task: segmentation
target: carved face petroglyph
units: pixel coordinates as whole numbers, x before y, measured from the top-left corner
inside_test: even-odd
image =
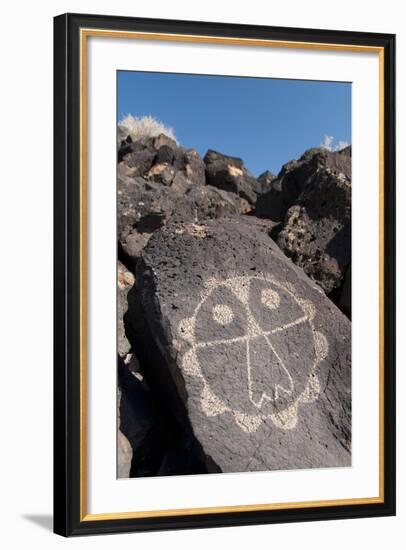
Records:
[[[181,321],[179,325],[179,334],[189,345],[182,358],[182,371],[187,375],[199,377],[203,383],[200,401],[202,410],[206,416],[215,416],[228,412],[232,413],[238,426],[246,432],[255,432],[264,420],[270,418],[277,427],[284,429],[292,429],[297,425],[299,404],[317,400],[320,391],[316,368],[327,355],[328,345],[325,336],[314,328],[313,322],[315,311],[312,303],[299,297],[292,285],[280,283],[270,275],[255,274],[251,276],[235,277],[224,280],[211,279],[207,282],[192,316]]]

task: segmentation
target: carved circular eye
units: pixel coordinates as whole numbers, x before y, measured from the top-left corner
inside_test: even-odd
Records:
[[[234,317],[233,311],[232,310],[229,306],[221,304],[218,304],[213,307],[213,317],[216,322],[223,325],[229,324],[233,321]]]
[[[271,289],[267,288],[268,289],[263,289],[261,293],[261,300],[262,304],[269,308],[273,310],[278,308],[280,304],[280,299],[279,294],[275,291]]]

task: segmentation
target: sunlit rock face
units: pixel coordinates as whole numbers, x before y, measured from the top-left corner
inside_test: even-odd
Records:
[[[150,388],[170,412],[187,437],[196,441],[207,471],[241,471],[348,466],[351,462],[351,357],[350,322],[303,271],[286,258],[262,228],[238,218],[214,220],[200,224],[171,223],[154,232],[137,266],[136,283],[128,295],[129,307],[126,318],[129,336],[137,350]]]

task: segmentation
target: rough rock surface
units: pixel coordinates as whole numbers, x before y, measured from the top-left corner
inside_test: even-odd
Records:
[[[202,224],[168,224],[154,233],[137,264],[136,283],[128,295],[129,307],[126,317],[127,333],[143,366],[146,380],[163,409],[174,416],[185,440],[193,446],[196,461],[204,460],[203,471],[224,472],[346,466],[351,465],[351,347],[350,322],[303,272],[286,258],[265,232],[251,222],[245,223],[243,218],[206,221]]]
[[[119,384],[118,407],[118,477],[140,477],[160,475],[181,475],[207,472],[202,452],[195,439],[185,434],[170,411],[164,410],[159,400],[150,389],[144,378],[142,371],[136,357],[128,355],[128,364],[118,357],[118,380]]]
[[[293,205],[288,210],[286,214],[283,228],[277,238],[277,243],[284,253],[289,257],[299,266],[329,294],[341,285],[346,270],[351,260],[351,180],[342,172],[338,173],[329,168],[323,168],[314,173]]]
[[[252,208],[248,202],[236,193],[214,187],[206,184],[204,163],[196,151],[179,147],[173,140],[162,135],[157,138],[151,138],[135,142],[124,141],[119,151],[118,180],[117,194],[119,257],[133,269],[134,259],[138,257],[153,232],[170,220],[198,222],[205,219],[250,212]]]
[[[261,192],[262,186],[249,172],[244,165],[242,159],[235,157],[227,156],[213,150],[209,150],[204,157],[204,161],[206,165],[206,175],[207,183],[221,189],[235,193],[247,201],[251,204],[255,204],[257,198],[257,194]]]
[[[119,438],[121,438],[120,433],[125,437],[131,448],[131,461],[129,471],[129,477],[152,475],[157,475],[164,452],[164,440],[163,427],[151,393],[141,376],[137,377],[128,367],[120,357],[118,363],[118,378],[120,391],[119,412]],[[120,462],[120,455],[118,461],[119,470],[124,474],[126,462]]]
[[[125,357],[129,352],[131,347],[126,337],[123,321],[123,317],[127,309],[127,296],[129,289],[134,285],[134,276],[119,260],[117,263],[117,287],[118,285],[117,294],[117,341],[118,353],[121,357]]]
[[[267,193],[271,191],[273,182],[277,179],[277,176],[272,173],[268,170],[264,172],[257,178],[257,179],[260,185],[260,193],[263,194]]]
[[[119,174],[118,183],[118,207],[120,214],[118,221],[118,231],[119,245],[126,256],[133,258],[137,258],[153,232],[170,220],[197,222],[207,219],[249,212],[250,208],[247,202],[233,193],[220,190],[208,185],[192,185],[184,191],[164,186],[159,183],[149,182],[140,177],[130,178]]]
[[[311,181],[315,174],[326,168],[337,174],[343,173],[346,177],[351,180],[351,146],[340,151],[334,152],[321,148],[317,148],[311,149],[305,152],[300,159],[291,161],[284,165],[276,178],[270,182],[270,190],[259,198],[256,204],[255,215],[259,217],[269,218],[275,221],[283,221],[288,208],[295,203],[300,194]]]
[[[352,281],[351,276],[352,272],[350,264],[346,271],[344,279],[341,287],[339,290],[339,296],[337,300],[337,304],[340,309],[351,319],[352,313],[352,306],[351,308],[352,300]]]
[[[117,478],[126,478],[130,477],[131,466],[132,458],[132,448],[130,443],[127,438],[122,432],[120,428],[118,428],[117,433]],[[121,423],[120,407],[121,409],[121,391],[118,387],[117,400],[117,407],[118,427]]]
[[[198,153],[192,149],[187,149],[177,145],[175,141],[162,134],[155,138],[145,138],[133,142],[130,137],[123,141],[118,151],[118,161],[124,163],[129,169],[128,174],[133,177],[142,176],[154,181],[158,181],[166,185],[170,185],[177,176],[182,176],[188,179],[192,183],[205,184],[205,165]]]

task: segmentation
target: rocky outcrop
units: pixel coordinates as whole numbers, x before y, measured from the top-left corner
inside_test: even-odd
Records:
[[[196,151],[179,146],[174,140],[163,134],[153,138],[123,139],[118,150],[117,217],[118,247],[118,477],[129,477],[339,466],[351,464],[351,279],[351,147],[339,152],[311,148],[299,159],[285,164],[277,177],[268,171],[254,179],[241,159],[209,150],[203,161]]]
[[[208,473],[201,449],[194,437],[185,433],[170,410],[166,410],[162,405],[158,395],[151,391],[142,374],[136,358],[132,357],[132,361],[127,364],[119,357],[118,362],[118,381],[119,385],[118,416],[118,477],[141,477],[159,475],[183,475],[197,473]]]
[[[117,433],[117,478],[126,478],[130,477],[132,457],[132,448],[130,443],[127,438],[123,433],[119,427]],[[120,413],[121,403],[121,391],[118,387],[117,398],[117,408],[118,426],[122,425],[121,424],[121,417]]]
[[[152,393],[182,433],[181,441],[187,441],[194,451],[191,469],[200,463],[201,471],[224,472],[341,466],[350,466],[351,426],[351,326],[348,320],[305,273],[286,258],[265,231],[241,218],[210,220],[203,223],[170,223],[155,231],[137,265],[136,284],[128,295],[129,307],[126,317],[127,334],[143,366],[145,378]],[[177,454],[172,451],[165,463]]]
[[[273,182],[277,179],[277,178],[278,177],[268,170],[264,172],[260,174],[261,175],[257,178],[259,185],[260,183],[260,194],[262,195],[267,193],[271,191]]]
[[[128,477],[139,477],[157,474],[164,453],[165,437],[162,422],[152,396],[142,377],[136,375],[120,357],[118,363],[118,379],[120,392],[119,397],[119,429],[118,433],[119,449],[123,447],[123,437],[125,442],[125,454],[118,458],[119,471],[120,477],[125,477],[125,470],[128,469]]]
[[[133,269],[134,262],[148,241],[151,234],[170,220],[198,222],[205,219],[250,212],[251,207],[247,201],[236,193],[205,184],[205,165],[195,150],[178,147],[172,139],[162,135],[157,138],[150,138],[137,143],[123,141],[119,154],[117,193],[119,257]]]
[[[351,320],[352,313],[352,309],[351,305],[352,299],[352,273],[351,266],[350,264],[346,271],[344,279],[342,284],[338,291],[338,298],[335,300],[338,306]]]
[[[197,222],[210,218],[216,218],[224,216],[249,212],[250,208],[247,202],[233,193],[220,190],[208,185],[192,185],[188,184],[186,189],[181,188],[167,187],[155,182],[150,182],[141,177],[132,178],[119,174],[118,183],[118,207],[120,214],[118,221],[118,231],[119,245],[126,256],[134,259],[138,257],[153,232],[169,221],[186,221]]]
[[[213,150],[209,150],[205,155],[204,160],[206,167],[206,175],[207,183],[220,189],[234,193],[247,201],[252,205],[257,201],[257,194],[261,192],[262,186],[249,172],[244,165],[242,159],[225,155]]]
[[[255,215],[259,217],[269,218],[275,221],[283,221],[287,211],[290,207],[295,204],[299,196],[308,184],[311,185],[312,179],[316,173],[325,169],[329,169],[333,174],[343,174],[347,179],[351,179],[351,146],[340,151],[334,152],[321,148],[315,148],[307,151],[297,160],[290,161],[283,166],[276,179],[272,180],[270,184],[270,190],[259,198],[256,204]]]
[[[131,347],[126,337],[123,321],[124,314],[127,310],[127,296],[129,289],[134,285],[134,276],[119,260],[117,264],[117,341],[118,353],[121,357],[125,357],[130,351]]]
[[[272,236],[285,254],[304,270],[310,277],[316,281],[337,305],[341,303],[339,299],[345,274],[351,260],[351,146],[343,150],[334,152],[323,149],[309,149],[298,161],[292,161],[284,165],[277,178],[270,182],[271,190],[258,198],[254,214],[259,217],[279,221],[279,225],[275,226]],[[349,309],[346,305],[342,310],[348,315]]]
[[[340,286],[351,258],[351,180],[343,173],[337,173],[328,168],[323,168],[314,173],[293,205],[287,210],[283,227],[277,238],[277,243],[285,254],[289,257],[320,285],[328,295]]]
[[[130,137],[123,141],[118,151],[118,163],[122,162],[128,167],[127,175],[132,177],[141,176],[151,180],[160,182],[165,185],[170,185],[176,177],[187,179],[190,183],[205,184],[205,165],[197,152],[192,149],[188,149],[178,146],[177,142],[162,134],[155,138],[146,138],[133,142]]]

